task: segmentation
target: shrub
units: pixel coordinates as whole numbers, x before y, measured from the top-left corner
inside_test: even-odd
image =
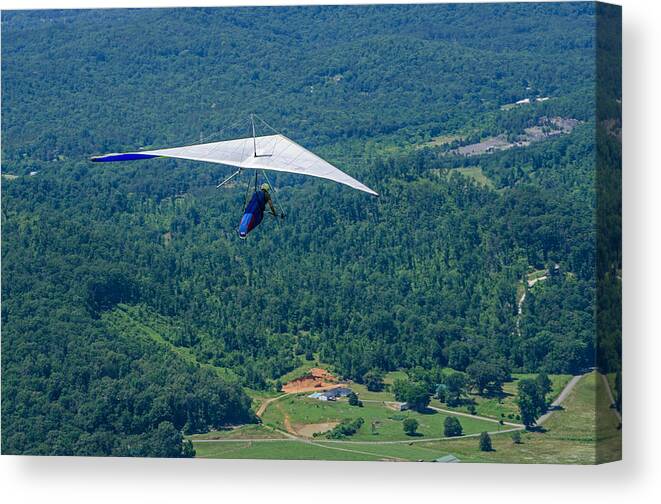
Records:
[[[377,369],[374,369],[367,372],[363,377],[363,381],[369,391],[378,392],[383,390],[384,386],[383,378],[384,378],[383,372]]]
[[[360,401],[356,393],[352,392],[348,395],[348,401],[349,405],[354,406],[362,407],[363,406],[362,401]]]
[[[362,426],[364,422],[364,419],[360,417],[352,421],[346,419],[336,426],[325,436],[329,439],[342,439],[350,436],[356,433]]]

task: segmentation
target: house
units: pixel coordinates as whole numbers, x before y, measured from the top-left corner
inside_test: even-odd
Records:
[[[337,387],[326,392],[327,395],[337,397],[335,398],[341,397],[345,397],[349,395],[352,391],[352,390],[346,387]]]
[[[409,404],[405,402],[385,401],[384,402],[385,406],[390,409],[396,411],[405,411],[410,409],[410,405]]]
[[[352,391],[351,389],[344,387],[338,387],[322,392],[312,394],[308,397],[317,399],[323,401],[334,401],[339,398],[348,396]]]

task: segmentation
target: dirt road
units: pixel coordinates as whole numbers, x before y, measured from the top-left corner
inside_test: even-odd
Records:
[[[262,403],[261,404],[256,412],[256,416],[260,417],[261,418],[264,412],[269,405],[274,402],[290,394],[285,394],[272,398],[266,400]]]

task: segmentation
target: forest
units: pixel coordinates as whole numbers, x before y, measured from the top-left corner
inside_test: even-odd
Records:
[[[248,392],[272,390],[277,379],[311,357],[330,364],[340,376],[360,382],[372,372],[450,367],[458,372],[479,364],[510,372],[577,373],[596,364],[597,251],[595,159],[620,159],[617,147],[597,153],[595,137],[616,144],[605,123],[595,118],[595,6],[591,3],[267,8],[163,9],[2,12],[2,453],[190,457],[194,450],[182,435],[256,420]],[[243,243],[235,234],[245,195],[244,182],[214,188],[231,170],[222,166],[162,159],[101,167],[87,160],[94,154],[187,144],[216,133],[218,139],[249,133],[232,125],[254,111],[274,126],[381,193],[378,199],[329,182],[290,176],[276,176],[277,197],[287,212],[285,221],[267,220]],[[527,146],[468,158],[451,154],[438,138],[466,139],[516,133],[554,115],[580,120],[574,131]],[[527,289],[527,274],[557,265],[561,273]],[[461,174],[460,168],[479,167],[489,185]],[[551,99],[505,110],[502,106],[540,95]],[[612,88],[599,98],[613,108],[620,91]],[[607,270],[614,276],[622,257],[609,257]],[[603,366],[615,368],[618,349],[611,351]],[[616,284],[603,297],[617,297]]]

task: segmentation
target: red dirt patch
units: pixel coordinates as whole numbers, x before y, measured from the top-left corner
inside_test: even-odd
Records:
[[[328,422],[312,424],[306,424],[298,426],[295,426],[296,434],[300,436],[311,438],[314,437],[314,433],[321,433],[329,431],[339,424],[339,422]]]
[[[282,390],[286,393],[311,392],[324,390],[342,385],[336,377],[326,370],[321,368],[311,368],[307,374],[291,381],[284,385],[283,384]]]

